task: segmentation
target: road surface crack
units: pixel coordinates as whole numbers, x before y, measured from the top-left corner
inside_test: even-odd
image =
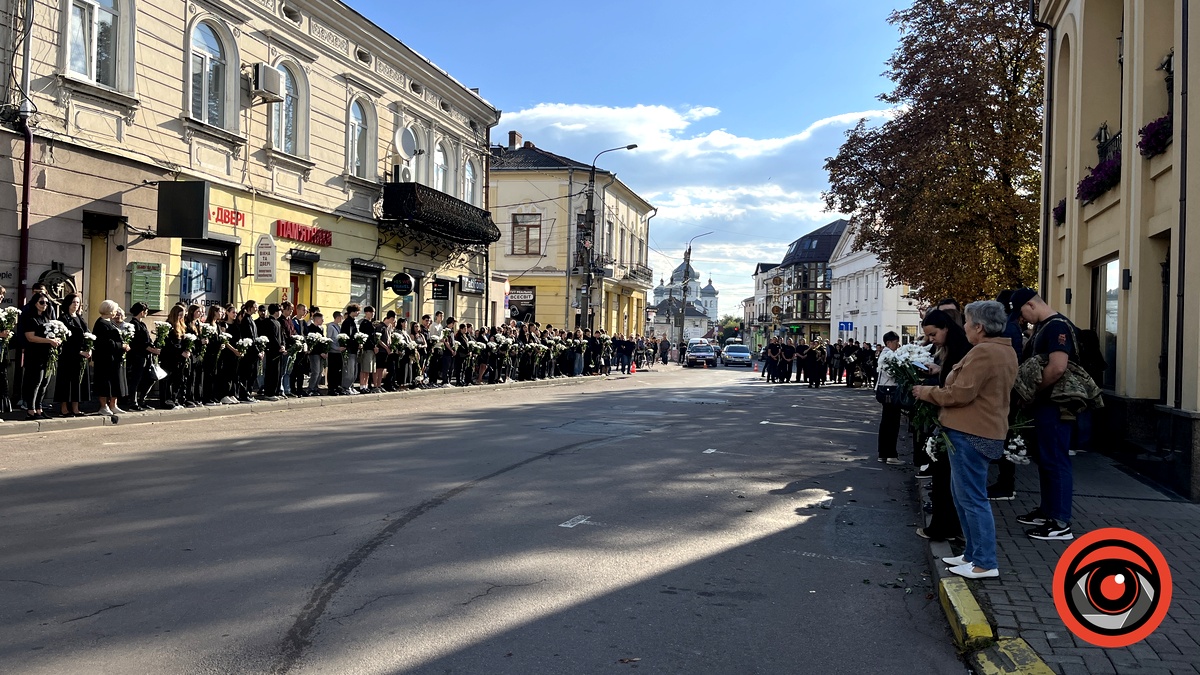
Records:
[[[465,606],[470,604],[476,600],[487,596],[494,590],[501,588],[517,588],[534,586],[544,583],[547,579],[543,579],[538,581],[524,584],[490,584],[488,589],[483,592],[472,597],[465,602],[460,604]]]
[[[72,622],[92,617],[109,610],[125,606],[130,603],[125,603],[115,604],[103,608],[87,615],[77,617],[61,622],[63,624]]]
[[[341,624],[341,619],[345,619],[351,617],[375,602],[380,600],[392,597],[398,597],[411,594],[409,593],[390,593],[374,597],[353,610],[349,613],[337,617],[333,617],[333,620]]]
[[[54,584],[52,584],[33,580],[21,579],[6,579],[5,582],[16,583],[26,583],[33,584],[45,587],[58,587]]]

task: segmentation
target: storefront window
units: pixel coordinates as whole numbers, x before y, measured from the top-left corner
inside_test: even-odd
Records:
[[[362,307],[371,306],[378,307],[378,299],[379,277],[378,273],[354,270],[351,274],[350,283],[350,303],[359,303]]]
[[[446,317],[456,317],[454,299],[456,294],[455,289],[455,283],[451,281],[438,279],[433,282],[432,298],[435,312],[442,311]]]
[[[179,276],[180,300],[185,303],[205,306],[227,302],[227,281],[229,277],[228,256],[222,251],[197,249],[184,247],[181,257],[181,264]]]
[[[1092,324],[1100,343],[1100,351],[1106,363],[1104,377],[1101,386],[1107,389],[1115,389],[1118,333],[1118,299],[1120,287],[1120,264],[1117,258],[1093,267],[1093,288],[1094,292]]]

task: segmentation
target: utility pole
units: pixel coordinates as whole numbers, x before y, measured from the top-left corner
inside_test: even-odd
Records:
[[[684,340],[684,324],[686,317],[686,299],[688,287],[691,279],[690,274],[690,263],[692,247],[692,243],[694,239],[714,233],[710,232],[694,236],[689,241],[685,250],[682,274],[682,301],[680,309],[680,336],[678,348],[678,354],[680,362],[683,362],[687,345]]]
[[[593,321],[591,297],[594,271],[595,218],[594,205],[594,191],[597,159],[603,154],[618,150],[632,150],[638,148],[636,144],[611,148],[597,153],[591,165],[588,179],[586,211],[583,217],[583,222],[577,225],[578,248],[587,251],[584,287],[587,293],[581,293],[581,317],[583,326],[589,330],[593,328]]]

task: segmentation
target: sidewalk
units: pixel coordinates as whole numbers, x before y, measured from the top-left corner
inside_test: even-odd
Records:
[[[253,403],[240,403],[236,405],[200,406],[178,410],[147,410],[140,412],[127,412],[119,416],[101,416],[97,414],[87,414],[83,417],[65,418],[57,416],[57,404],[44,406],[53,416],[50,420],[28,421],[20,418],[26,413],[18,410],[6,415],[0,422],[0,437],[17,434],[94,428],[102,426],[140,424],[203,418],[214,418],[285,410],[358,404],[363,402],[386,401],[416,396],[429,396],[448,395],[459,392],[490,391],[567,385],[590,381],[590,377],[558,377],[552,379],[525,381],[510,381],[499,384],[474,385],[469,387],[456,387],[452,386],[373,394],[362,394],[350,396],[319,396],[283,399],[278,401],[259,400]],[[84,407],[96,408],[94,400]]]
[[[1018,467],[1016,500],[992,503],[996,521],[1000,579],[965,582],[987,617],[1001,650],[1021,638],[1044,663],[1020,666],[1005,657],[997,657],[995,646],[971,660],[981,672],[1055,672],[1064,675],[1123,675],[1127,673],[1166,675],[1200,675],[1200,534],[1200,507],[1143,483],[1107,457],[1097,453],[1081,453],[1074,457],[1074,494],[1072,527],[1076,537],[1098,528],[1121,527],[1143,534],[1161,550],[1172,572],[1174,590],[1169,612],[1158,630],[1143,641],[1124,648],[1104,649],[1078,639],[1066,628],[1055,609],[1051,587],[1055,564],[1070,543],[1030,540],[1016,518],[1038,506],[1040,492],[1036,465]],[[951,576],[937,558],[950,554],[947,544],[931,544],[931,555],[942,577]],[[1009,660],[1008,667],[988,667]]]

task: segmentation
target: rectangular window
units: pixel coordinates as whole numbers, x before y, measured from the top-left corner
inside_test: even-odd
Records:
[[[614,256],[617,262],[621,263],[627,260],[626,251],[626,232],[622,229],[619,235],[619,248]]]
[[[541,218],[540,214],[513,214],[511,255],[540,255],[540,228]]]
[[[1105,389],[1114,389],[1116,384],[1116,375],[1118,336],[1118,302],[1120,287],[1120,264],[1117,258],[1093,267],[1092,329],[1097,334],[1101,354],[1105,362],[1103,382],[1096,382]]]
[[[369,305],[378,306],[378,298],[379,274],[374,272],[361,271],[356,269],[351,271],[350,284],[350,302],[359,304],[364,307]]]

